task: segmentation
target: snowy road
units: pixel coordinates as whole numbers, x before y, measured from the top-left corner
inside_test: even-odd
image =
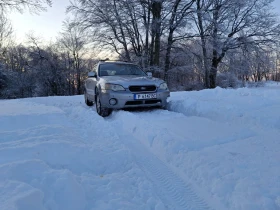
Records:
[[[266,87],[255,89],[221,90],[220,88],[195,92],[172,93],[169,110],[125,111],[116,111],[109,117],[104,119],[97,115],[94,109],[84,105],[82,96],[68,97],[55,97],[0,101],[0,209],[8,210],[15,209],[43,209],[107,209],[155,209],[159,210],[170,209],[194,210],[207,209],[253,209],[280,209],[280,110],[280,85],[272,84]]]

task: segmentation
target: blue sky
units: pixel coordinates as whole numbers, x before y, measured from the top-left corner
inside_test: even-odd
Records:
[[[273,6],[275,7],[275,11],[280,15],[280,0],[274,0]]]
[[[70,0],[54,0],[52,7],[48,7],[47,12],[42,12],[38,15],[33,14],[33,15],[29,14],[27,11],[22,14],[15,12],[11,13],[10,18],[12,22],[14,29],[16,33],[17,42],[23,42],[26,34],[31,32],[36,35],[44,39],[45,41],[54,40],[62,28],[63,22],[67,18],[66,11],[66,7],[70,5]]]
[[[71,4],[69,0],[54,0],[51,8],[48,8],[48,12],[42,12],[38,15],[32,15],[26,12],[22,14],[15,12],[11,13],[10,17],[16,34],[17,42],[24,42],[25,36],[26,34],[31,32],[37,36],[42,37],[45,41],[54,40],[57,35],[61,31],[63,22],[66,18],[66,7]],[[280,15],[280,0],[275,0],[273,4],[276,12]]]

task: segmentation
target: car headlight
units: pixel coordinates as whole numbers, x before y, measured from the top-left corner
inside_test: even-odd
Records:
[[[166,83],[164,82],[165,83],[161,83],[159,87],[160,90],[168,90],[168,87]]]
[[[104,89],[106,90],[121,91],[126,90],[120,85],[107,83],[104,85]]]

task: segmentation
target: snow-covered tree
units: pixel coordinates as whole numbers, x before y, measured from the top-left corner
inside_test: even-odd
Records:
[[[247,45],[264,46],[274,43],[279,40],[280,30],[280,25],[277,20],[276,15],[271,12],[271,4],[274,0],[204,0],[206,1],[198,0],[197,3],[197,26],[201,39],[203,51],[203,56],[207,58],[206,45],[207,40],[211,45],[211,69],[205,68],[206,72],[206,77],[209,73],[209,76],[206,80],[206,86],[212,88],[216,87],[216,77],[219,65],[229,50],[240,48]],[[204,62],[206,63],[206,59],[204,58]],[[207,83],[208,79],[209,77],[209,84]]]

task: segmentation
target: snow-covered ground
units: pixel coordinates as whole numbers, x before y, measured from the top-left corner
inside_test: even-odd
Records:
[[[226,90],[219,88],[194,92],[177,92],[171,94],[168,110],[124,111],[114,111],[110,117],[104,119],[96,114],[95,109],[86,106],[83,101],[83,96],[67,97],[50,97],[0,101],[0,210],[63,210],[81,210],[85,209],[104,210],[114,210],[119,209],[136,210],[157,209],[155,210],[176,209],[188,210],[211,209],[249,210],[280,209],[280,84],[270,83],[261,88]]]

